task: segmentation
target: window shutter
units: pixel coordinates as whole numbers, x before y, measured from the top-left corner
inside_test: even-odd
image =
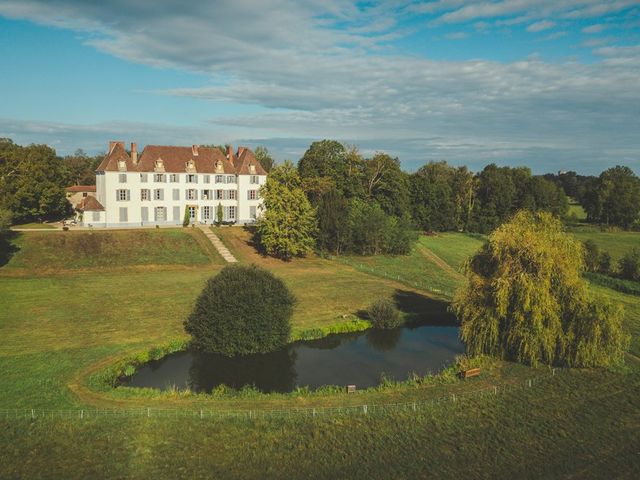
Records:
[[[164,200],[164,191],[165,190],[161,189],[159,191],[159,200]]]
[[[130,199],[130,190],[126,190],[126,200],[129,201]]]

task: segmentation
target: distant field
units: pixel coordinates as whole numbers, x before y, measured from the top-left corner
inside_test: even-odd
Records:
[[[574,218],[579,221],[586,221],[587,215],[583,207],[579,203],[575,202],[571,202],[569,205],[569,209],[567,215]]]
[[[94,268],[103,267],[124,267],[139,265],[166,265],[170,264],[193,265],[200,265],[212,263],[222,263],[222,259],[202,233],[196,229],[99,231],[93,232],[80,231],[56,232],[17,232],[13,243],[16,250],[4,268],[11,269],[49,270]]]
[[[456,269],[460,270],[467,259],[482,246],[483,240],[477,237],[458,233],[443,233],[433,236],[421,236],[418,244],[429,249],[439,257]]]
[[[640,248],[640,232],[603,232],[592,229],[577,229],[572,231],[573,235],[583,242],[587,240],[593,240],[599,246],[601,250],[607,250],[611,255],[613,260],[616,261],[632,248],[635,247]]]

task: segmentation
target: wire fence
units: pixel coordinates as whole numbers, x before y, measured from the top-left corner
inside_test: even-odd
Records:
[[[238,419],[309,418],[350,415],[372,415],[389,413],[425,411],[443,405],[449,405],[503,395],[511,392],[529,389],[549,381],[558,375],[558,369],[552,369],[549,373],[521,381],[489,386],[469,391],[452,393],[434,398],[407,402],[380,404],[363,404],[344,406],[294,408],[290,409],[254,409],[232,410],[222,409],[218,410],[201,408],[168,409],[147,407],[132,409],[93,409],[89,408],[49,410],[45,409],[8,409],[0,410],[0,419],[8,420],[41,419],[76,419],[81,420],[100,417],[123,418],[173,418],[216,419]]]
[[[381,277],[397,281],[406,285],[442,296],[449,297],[453,297],[453,291],[441,288],[434,287],[434,286],[424,282],[416,282],[396,274],[392,274],[383,269],[375,268],[358,262],[352,261],[346,258],[330,255],[328,258],[350,266],[360,271]]]

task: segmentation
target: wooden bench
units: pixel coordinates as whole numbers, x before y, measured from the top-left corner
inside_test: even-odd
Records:
[[[479,376],[481,371],[480,368],[471,368],[473,369],[464,370],[460,372],[460,375],[462,379],[466,379],[472,377]]]

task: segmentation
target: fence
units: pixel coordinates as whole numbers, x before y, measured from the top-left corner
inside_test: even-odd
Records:
[[[378,269],[358,262],[352,261],[346,258],[329,255],[328,258],[350,266],[360,271],[381,277],[397,281],[411,287],[426,291],[442,296],[449,297],[449,298],[453,296],[453,292],[445,289],[437,288],[427,283],[412,281],[401,276],[392,274],[382,269]]]
[[[309,418],[345,415],[372,415],[384,413],[424,411],[445,404],[452,404],[481,398],[492,397],[519,390],[532,388],[557,376],[559,370],[553,369],[547,374],[517,382],[494,385],[470,391],[453,393],[435,398],[409,402],[382,404],[362,404],[349,406],[327,407],[316,407],[285,409],[216,410],[206,409],[165,409],[148,407],[135,409],[65,409],[61,410],[25,409],[0,410],[0,419],[8,420],[53,418],[66,419],[86,419],[100,417],[125,418],[131,417],[162,418],[229,419]]]

